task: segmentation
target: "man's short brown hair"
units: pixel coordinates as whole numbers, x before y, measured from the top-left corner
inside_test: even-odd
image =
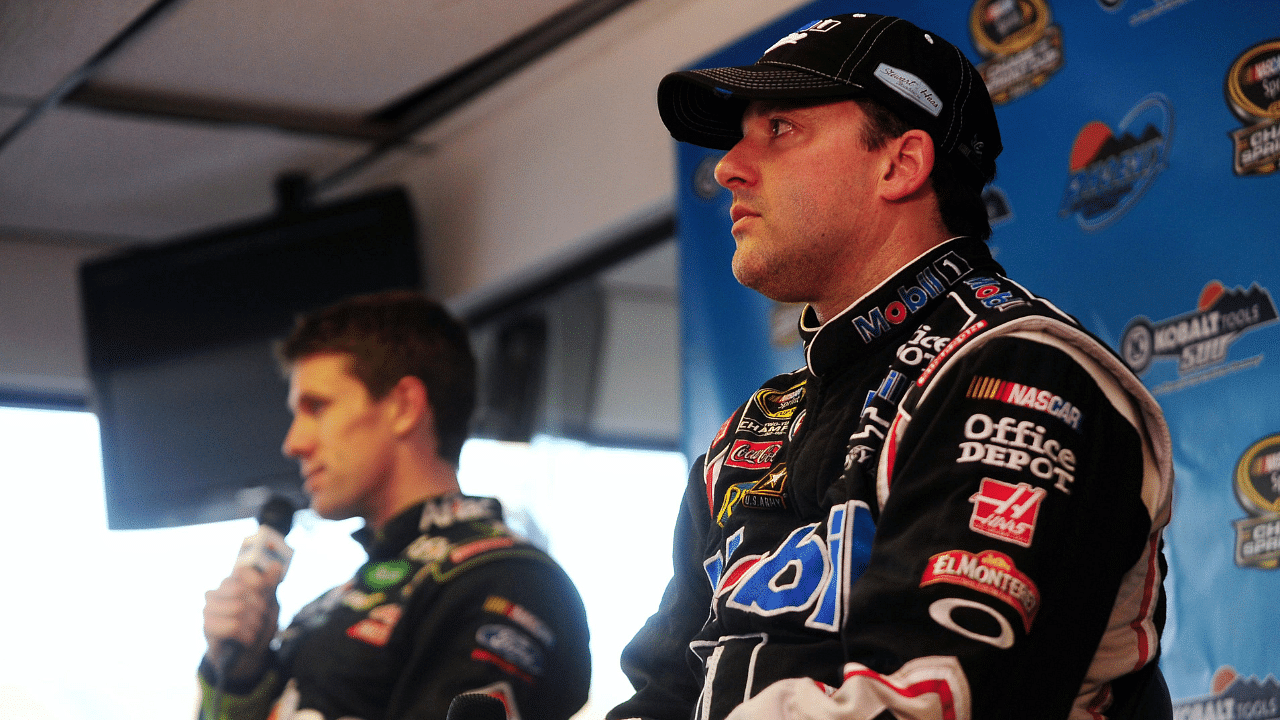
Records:
[[[278,361],[287,372],[300,360],[319,353],[336,352],[351,356],[351,373],[360,380],[374,399],[384,398],[404,376],[414,376],[424,383],[434,417],[439,456],[456,465],[467,436],[476,396],[476,376],[475,363],[466,330],[442,305],[414,291],[388,291],[349,298],[300,318],[290,335],[277,348]]]
[[[982,192],[982,184],[973,178],[973,173],[957,166],[954,158],[949,154],[937,153],[930,180],[937,198],[942,220],[948,231],[955,235],[971,236],[987,240],[992,232]],[[881,104],[869,98],[855,98],[869,119],[861,139],[868,150],[880,149],[888,140],[901,136],[913,127]]]

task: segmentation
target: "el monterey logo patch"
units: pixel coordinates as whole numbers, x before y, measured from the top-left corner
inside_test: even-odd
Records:
[[[1061,217],[1075,216],[1081,228],[1087,231],[1095,231],[1107,227],[1129,211],[1153,183],[1157,175],[1167,167],[1173,128],[1173,109],[1164,96],[1157,93],[1142,99],[1121,121],[1115,132],[1100,120],[1088,123],[1078,133],[1070,153],[1068,182],[1059,210]]]
[[[939,583],[955,584],[985,593],[1010,605],[1021,617],[1025,630],[1029,632],[1040,605],[1040,595],[1038,589],[1028,576],[1018,570],[1009,556],[993,550],[985,550],[977,554],[958,549],[939,553],[931,558],[920,583],[921,587]]]

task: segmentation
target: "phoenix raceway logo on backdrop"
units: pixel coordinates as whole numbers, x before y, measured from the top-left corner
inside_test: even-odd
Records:
[[[1219,281],[1211,280],[1202,290],[1196,310],[1154,323],[1144,316],[1136,317],[1128,323],[1122,337],[1120,353],[1127,365],[1137,374],[1145,372],[1154,360],[1177,359],[1180,382],[1163,390],[1169,391],[1259,364],[1262,355],[1223,367],[1230,345],[1245,334],[1277,320],[1277,309],[1267,289],[1253,283],[1247,291],[1240,287],[1228,289]]]
[[[977,66],[995,106],[1003,105],[1036,90],[1065,64],[1060,27],[1051,22],[1051,12],[1046,0],[978,0],[971,9],[969,23],[973,43],[984,61]]]
[[[1224,95],[1231,112],[1246,126],[1229,133],[1233,143],[1233,168],[1236,176],[1254,176],[1274,173],[1280,160],[1280,39],[1274,39],[1254,45],[1237,57],[1231,66],[1224,83]]]
[[[1178,701],[1173,704],[1173,720],[1280,720],[1280,683],[1270,674],[1260,682],[1256,676],[1241,678],[1233,667],[1224,664],[1215,672],[1211,681],[1212,691],[1210,695]]]
[[[1174,125],[1173,108],[1163,94],[1154,93],[1144,98],[1122,119],[1114,132],[1107,124],[1096,120],[1088,123],[1078,133],[1070,152],[1068,181],[1059,211],[1060,217],[1075,216],[1082,230],[1096,231],[1107,227],[1129,211],[1153,183],[1157,175],[1167,167]]]
[[[1233,522],[1236,532],[1235,563],[1239,566],[1274,570],[1280,563],[1280,432],[1263,438],[1248,447],[1237,462],[1233,483],[1236,499],[1249,516]]]

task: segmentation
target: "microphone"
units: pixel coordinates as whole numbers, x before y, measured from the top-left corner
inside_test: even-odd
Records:
[[[279,495],[272,495],[263,505],[258,515],[259,528],[255,533],[244,539],[241,545],[234,568],[245,566],[253,567],[264,573],[278,566],[282,578],[288,568],[293,551],[285,542],[285,537],[291,530],[295,508],[291,501]]]
[[[272,495],[263,505],[258,515],[259,527],[257,531],[243,540],[232,570],[241,567],[253,567],[265,573],[279,567],[279,576],[283,577],[289,566],[293,551],[285,542],[285,537],[291,530],[295,508],[291,501],[279,495]],[[221,681],[244,649],[243,643],[229,639],[223,642],[221,660],[217,669]]]
[[[451,702],[447,712],[445,720],[507,720],[506,704],[501,700],[490,695],[479,693],[464,693],[456,696]]]

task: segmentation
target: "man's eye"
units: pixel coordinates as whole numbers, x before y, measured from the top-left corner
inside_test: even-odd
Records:
[[[787,120],[779,118],[772,118],[770,121],[770,131],[772,136],[778,136],[792,129],[792,124]]]
[[[325,408],[327,404],[324,400],[318,399],[306,399],[299,403],[300,411],[310,415],[314,415],[319,413]]]

